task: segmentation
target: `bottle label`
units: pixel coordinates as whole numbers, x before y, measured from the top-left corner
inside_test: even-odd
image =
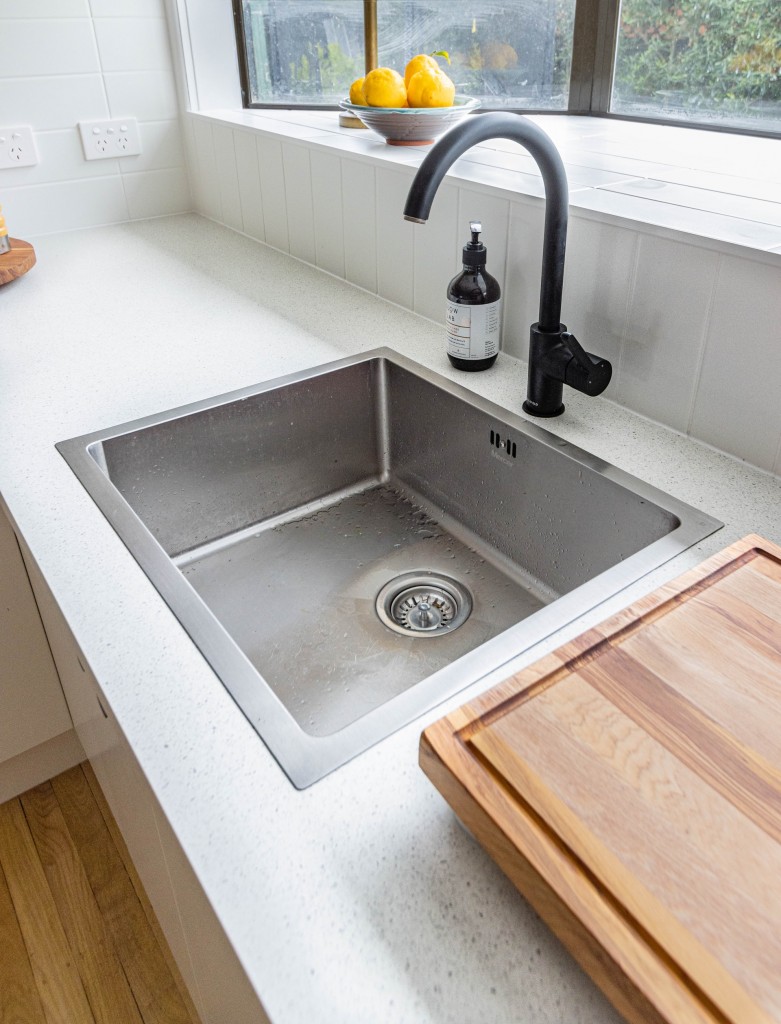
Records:
[[[479,360],[495,356],[499,349],[499,344],[501,317],[501,298],[495,302],[475,305],[461,304],[448,301],[446,312],[447,334],[447,352],[454,357],[467,360]]]

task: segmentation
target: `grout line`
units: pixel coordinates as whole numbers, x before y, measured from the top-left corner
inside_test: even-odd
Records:
[[[500,284],[500,295],[503,301],[500,310],[500,328],[499,351],[504,352],[506,348],[507,310],[507,304],[506,300],[509,271],[511,233],[513,232],[513,221],[518,219],[513,217],[513,200],[507,200],[507,211],[504,256],[504,271],[503,278]],[[519,326],[518,348],[524,343],[519,333],[524,329]]]
[[[379,263],[380,237],[380,220],[379,213],[380,209],[379,196],[379,185],[377,169],[375,166],[373,179],[374,187],[374,213],[375,229],[374,233],[375,261],[375,274],[376,294],[380,296],[380,267]]]
[[[624,312],[623,322],[620,339],[620,347],[615,382],[616,390],[619,394],[625,360],[625,353],[629,330],[630,314],[634,300],[637,283],[639,267],[641,242],[639,234],[634,233],[633,240],[633,249],[631,277]]]
[[[235,148],[235,134],[233,130],[229,128],[230,142],[230,154],[232,158],[232,168],[235,180],[236,192],[236,197],[238,201],[239,215],[242,227],[242,233],[246,233],[246,229],[244,221],[244,213],[241,201],[241,194],[238,173],[238,167]]]
[[[663,206],[700,212],[712,217],[725,218],[752,223],[758,223],[768,226],[781,228],[781,225],[772,224],[766,219],[756,215],[732,213],[710,209],[706,206],[680,200],[676,202],[668,197],[649,195],[639,195],[635,192],[628,192],[616,187],[617,183],[606,185],[596,186],[596,190],[653,202]],[[745,199],[749,202],[766,204],[781,209],[781,203],[777,203],[771,200],[758,199],[753,197],[704,189],[697,186],[680,185],[674,187],[696,191],[712,191],[714,195],[727,195]]]
[[[92,0],[87,0],[90,13],[89,23],[98,61],[98,74],[100,75],[102,91],[109,117],[111,117],[112,113],[105,82],[104,71],[100,49],[95,28],[95,21],[92,9]]]
[[[109,118],[112,118],[112,110],[107,91],[103,65],[101,52],[96,33],[94,13],[92,7],[93,0],[87,0],[90,13],[90,28],[97,56],[100,76],[101,86]],[[117,164],[117,175],[121,185],[127,219],[131,219],[130,207],[123,177],[121,166]]]
[[[33,128],[36,137],[41,135],[64,134],[68,134],[72,131],[73,125],[50,128]],[[178,124],[179,118],[166,118],[150,120],[143,120],[136,118],[139,125],[143,124],[148,125],[173,124]],[[101,120],[101,118],[90,118],[90,120]],[[121,156],[114,159],[123,159]]]
[[[336,155],[337,165],[338,187],[339,202],[342,213],[341,219],[342,225],[341,256],[341,275],[337,275],[344,279],[345,277],[345,246],[344,223],[344,196],[342,182],[342,160]],[[311,166],[311,154],[310,156],[310,168]]]
[[[22,75],[0,75],[0,83],[5,82],[23,82],[54,79],[69,78],[84,78],[97,77],[102,73],[98,70],[93,71],[75,72],[64,72],[52,74]]]
[[[781,476],[781,434],[780,432],[778,445],[772,467],[770,471],[774,476]]]
[[[688,415],[686,421],[685,433],[689,437],[692,427],[697,396],[706,354],[708,337],[710,332],[712,313],[718,289],[718,283],[724,258],[723,254],[719,254],[714,272],[713,280],[698,348],[698,356],[692,385]],[[781,448],[781,437],[778,444]]]

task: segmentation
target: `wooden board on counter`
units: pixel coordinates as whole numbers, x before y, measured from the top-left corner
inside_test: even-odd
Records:
[[[9,238],[11,248],[8,252],[0,253],[0,285],[6,284],[22,276],[30,270],[36,261],[34,247],[29,243],[20,239]]]
[[[781,547],[750,535],[427,729],[421,740],[421,765],[462,819],[623,1014],[635,1022],[765,1024],[781,1022]]]

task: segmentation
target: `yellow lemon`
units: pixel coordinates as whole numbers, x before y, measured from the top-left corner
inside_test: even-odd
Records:
[[[363,90],[366,104],[373,107],[404,107],[408,105],[406,91],[403,78],[396,71],[386,67],[381,67],[371,71],[365,76]]]
[[[430,68],[435,70],[439,70],[439,65],[435,59],[427,54],[418,54],[411,59],[406,66],[404,76],[405,85],[408,89],[410,80],[415,73],[426,68]]]
[[[455,86],[451,79],[439,69],[426,68],[417,72],[411,77],[407,91],[409,107],[448,107],[453,105],[455,94]]]
[[[366,105],[366,101],[363,89],[365,79],[362,77],[355,80],[351,85],[349,91],[349,99],[351,103],[358,105]]]

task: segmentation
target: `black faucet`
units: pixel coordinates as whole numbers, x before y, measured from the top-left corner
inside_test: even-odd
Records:
[[[543,178],[546,199],[539,320],[531,326],[527,398],[523,405],[525,411],[535,416],[550,417],[560,415],[564,410],[562,399],[564,383],[590,396],[600,395],[610,383],[612,368],[609,362],[584,351],[577,340],[560,321],[568,211],[568,185],[562,161],[551,139],[531,121],[520,115],[507,112],[490,112],[471,116],[447,132],[433,147],[423,161],[410,188],[404,211],[405,219],[418,223],[426,223],[438,187],[451,164],[472,146],[493,138],[505,138],[516,141],[526,148],[538,164]]]

